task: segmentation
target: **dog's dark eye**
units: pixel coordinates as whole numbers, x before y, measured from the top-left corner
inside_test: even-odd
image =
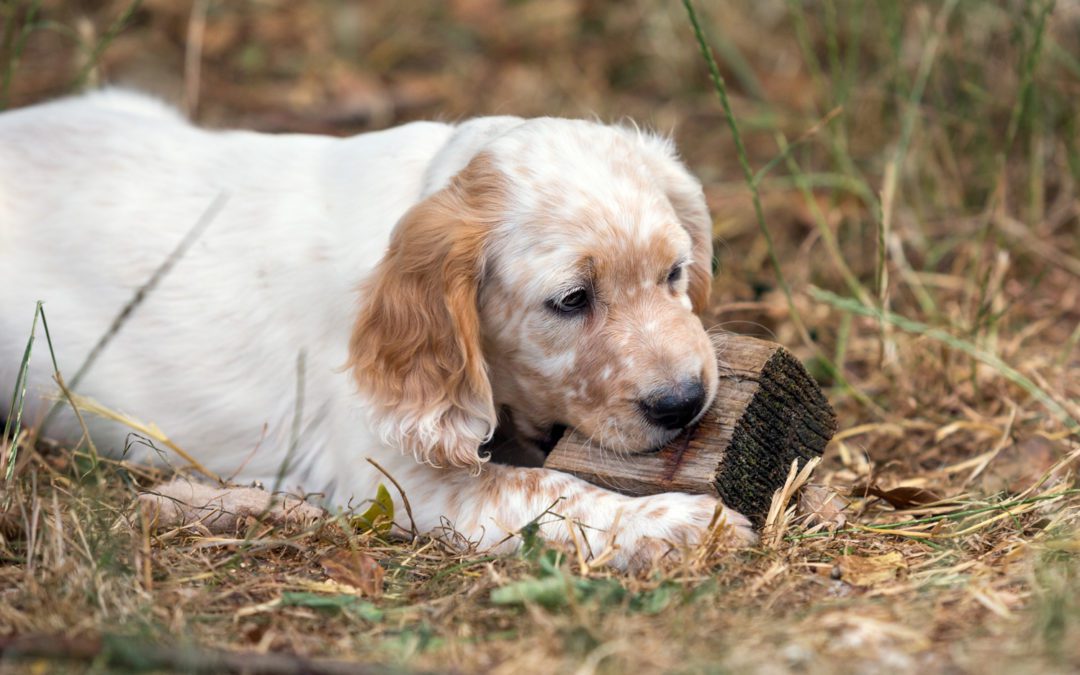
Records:
[[[588,293],[586,289],[577,289],[557,299],[550,300],[548,304],[553,311],[563,314],[577,314],[587,308],[589,301]]]
[[[683,271],[683,264],[676,264],[670,271],[667,277],[667,282],[669,285],[673,285],[681,279]]]

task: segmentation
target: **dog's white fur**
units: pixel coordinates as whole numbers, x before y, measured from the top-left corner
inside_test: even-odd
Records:
[[[114,319],[216,199],[224,200],[220,213],[116,333],[77,391],[158,426],[215,473],[274,484],[288,454],[298,402],[297,356],[305,353],[299,444],[289,460],[284,484],[323,494],[336,506],[360,505],[384,478],[364,457],[373,457],[404,486],[420,532],[449,527],[482,547],[514,548],[517,530],[549,509],[587,526],[576,530],[594,554],[615,543],[614,564],[632,566],[704,538],[719,503],[712,497],[668,494],[632,499],[550,470],[486,464],[478,447],[493,431],[498,409],[509,410],[517,430],[526,440],[561,422],[593,438],[599,451],[636,452],[660,445],[675,433],[648,426],[636,406],[648,390],[688,374],[702,376],[712,400],[716,367],[696,311],[708,300],[711,227],[699,184],[678,161],[670,142],[639,130],[571,120],[488,117],[456,125],[422,122],[345,139],[196,129],[165,105],[137,94],[110,90],[0,114],[0,403],[6,411],[37,299],[44,301],[60,370],[70,377]],[[31,364],[27,420],[40,420],[54,393],[51,364],[40,341]],[[586,286],[592,303],[586,316],[553,313],[549,301]],[[122,453],[129,433],[114,423],[90,419],[98,445]],[[49,428],[50,435],[78,439],[80,427],[66,410]],[[729,510],[721,512],[739,542],[754,538],[745,518]],[[540,532],[551,540],[567,541],[572,529],[548,517]],[[163,456],[137,443],[128,457],[156,463]]]

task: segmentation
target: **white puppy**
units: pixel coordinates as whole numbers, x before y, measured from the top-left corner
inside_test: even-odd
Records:
[[[216,202],[209,224],[125,321],[78,385],[77,392],[156,425],[213,472],[273,484],[284,466],[286,486],[323,493],[332,505],[360,505],[384,478],[365,458],[372,457],[402,484],[421,533],[449,527],[483,548],[513,549],[513,533],[548,510],[584,524],[578,531],[594,554],[614,542],[617,566],[642,565],[671,549],[703,540],[717,508],[738,542],[754,539],[746,520],[709,497],[674,494],[629,498],[550,470],[487,463],[482,447],[501,416],[524,443],[543,448],[566,426],[592,438],[598,452],[639,452],[658,447],[698,417],[714,396],[718,376],[710,343],[696,314],[709,300],[712,227],[698,182],[682,167],[669,141],[632,129],[564,119],[479,118],[457,125],[421,122],[349,138],[200,130],[160,103],[133,93],[107,91],[0,114],[0,403],[6,411],[37,299],[44,301],[61,371],[71,377],[120,313]],[[28,420],[40,420],[54,393],[51,364],[40,344],[31,366]],[[98,419],[90,424],[99,446],[123,452],[127,429]],[[76,440],[79,427],[68,412],[53,421],[48,434]],[[540,532],[550,540],[567,540],[571,529],[549,516]],[[133,459],[158,462],[161,456],[140,445]]]

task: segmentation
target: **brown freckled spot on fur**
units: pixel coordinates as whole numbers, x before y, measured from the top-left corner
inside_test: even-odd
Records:
[[[487,465],[475,479],[480,481],[479,492],[481,505],[494,500],[495,500],[502,490],[504,485],[506,467]]]
[[[560,204],[557,196],[558,192],[551,190],[539,190],[540,196],[537,205],[538,210],[542,216],[549,216],[557,210]]]
[[[501,318],[504,323],[509,323],[512,318],[513,318],[515,313],[515,309],[511,303],[502,303],[501,308]]]
[[[607,226],[612,227],[615,220],[615,214],[610,211],[607,206],[585,197],[585,202],[578,212],[574,220],[578,223],[582,225],[595,227],[600,226]]]
[[[451,490],[447,499],[447,503],[445,513],[448,514],[455,514],[461,512],[463,491],[459,490]]]
[[[542,492],[541,478],[540,471],[536,470],[524,470],[520,478],[520,484],[519,488],[521,492],[525,497],[527,501],[531,500],[539,496]]]

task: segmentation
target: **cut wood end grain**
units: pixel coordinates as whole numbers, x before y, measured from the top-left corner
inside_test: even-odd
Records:
[[[627,456],[601,451],[576,434],[567,434],[546,458],[545,467],[574,474],[590,482],[631,495],[643,495],[674,491],[717,494],[726,505],[748,516],[758,527],[763,523],[773,492],[782,486],[793,460],[801,464],[822,453],[836,429],[836,417],[820,388],[797,359],[780,345],[752,338],[731,335],[718,344],[716,352],[720,374],[716,400],[697,425],[685,431],[660,450]]]

